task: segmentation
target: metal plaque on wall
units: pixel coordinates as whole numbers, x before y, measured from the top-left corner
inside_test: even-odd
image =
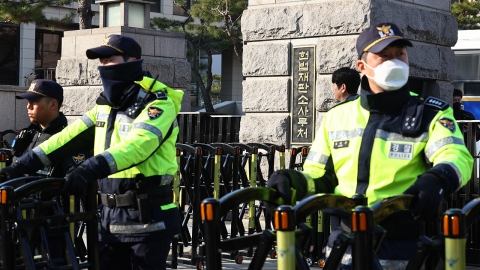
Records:
[[[292,83],[291,100],[292,104],[291,109],[291,126],[290,143],[292,144],[311,145],[314,139],[315,125],[315,90],[316,80],[315,57],[315,45],[307,46],[303,45],[293,47],[292,72]]]

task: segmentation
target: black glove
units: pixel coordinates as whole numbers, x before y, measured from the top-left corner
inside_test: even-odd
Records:
[[[65,181],[63,187],[63,189],[72,195],[82,195],[86,193],[88,185],[93,179],[93,178],[87,171],[80,167],[77,167],[65,176]]]
[[[13,179],[25,176],[16,168],[11,166],[7,167],[6,167],[0,170],[0,183]]]
[[[303,198],[307,193],[307,183],[305,178],[302,173],[294,170],[279,170],[271,175],[267,183],[267,187],[272,188],[278,191],[279,196],[283,199],[283,203],[286,205],[292,204],[292,187],[296,192],[295,200]],[[265,202],[265,206],[272,215],[278,205]]]
[[[443,198],[445,192],[445,188],[443,187],[442,183],[435,174],[427,172],[420,176],[413,185],[404,192],[404,194],[411,194],[417,196],[416,203],[415,201],[413,205],[413,209],[415,217],[419,217],[424,220],[428,220],[435,216],[436,212],[437,213]]]

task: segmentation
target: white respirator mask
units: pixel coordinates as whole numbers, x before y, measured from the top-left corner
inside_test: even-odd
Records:
[[[398,90],[407,83],[409,74],[409,66],[404,62],[400,60],[396,59],[392,59],[383,62],[374,68],[371,67],[362,60],[365,65],[374,71],[375,75],[372,77],[365,75],[369,78],[372,79],[381,87],[385,90],[388,91]]]

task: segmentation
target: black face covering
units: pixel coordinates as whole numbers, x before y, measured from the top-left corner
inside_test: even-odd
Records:
[[[143,59],[138,60],[114,65],[106,66],[99,66],[98,68],[104,89],[103,94],[106,99],[114,106],[120,106],[123,100],[124,95],[128,95],[130,90],[134,84],[134,81],[138,81],[142,79],[144,73],[142,70],[142,65]]]
[[[452,106],[454,112],[454,116],[456,120],[462,120],[461,117],[461,102],[454,102]]]

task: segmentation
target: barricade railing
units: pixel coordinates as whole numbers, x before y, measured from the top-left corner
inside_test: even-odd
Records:
[[[237,190],[250,187],[265,186],[267,179],[275,170],[275,159],[280,160],[281,168],[285,168],[285,146],[281,145],[253,143],[244,144],[236,142],[230,143],[197,143],[187,144],[177,143],[177,161],[179,168],[173,184],[175,202],[179,207],[181,214],[181,233],[174,239],[171,263],[172,268],[176,267],[179,258],[187,257],[190,264],[199,267],[201,262],[197,249],[203,241],[203,235],[199,217],[198,207],[200,201],[206,198],[221,198],[226,195]],[[256,204],[250,201],[243,204],[236,208],[231,210],[221,218],[220,230],[222,239],[253,234],[262,230],[271,228],[271,216],[266,210],[261,200]],[[232,251],[228,258],[234,259],[253,255],[253,250],[249,249],[245,254],[240,254],[236,251]],[[246,229],[242,221],[248,215],[249,221]],[[189,255],[183,251],[188,246],[190,250]]]
[[[65,179],[61,178],[23,177],[0,183],[0,206],[1,238],[2,248],[0,252],[0,269],[99,269],[98,248],[98,219],[96,195],[97,188],[96,181],[88,186],[88,194],[83,201],[84,211],[80,212],[72,212],[70,205],[71,201],[67,193],[59,192]],[[50,237],[46,232],[53,229],[58,230],[58,235],[65,246],[64,256],[53,258],[50,249]],[[48,190],[57,190],[59,194],[55,200],[42,201],[38,194]],[[87,245],[83,240],[83,230],[79,230],[74,225],[83,221],[87,228],[86,235]],[[34,254],[35,250],[39,250],[39,254]],[[54,215],[46,214],[53,211]]]
[[[461,209],[473,200],[480,197],[479,181],[480,155],[476,147],[477,137],[477,125],[480,125],[480,120],[458,120],[459,125],[466,124],[467,128],[464,132],[464,136],[465,144],[470,153],[474,158],[474,163],[472,176],[469,182],[462,188],[455,193],[450,198],[446,198],[446,206],[444,210],[452,208],[457,208]],[[468,227],[467,256],[467,264],[472,265],[480,265],[480,222],[478,221]]]
[[[408,195],[399,196],[385,200],[379,206],[371,209],[361,205],[366,203],[366,198],[361,195],[350,198],[332,194],[319,194],[308,197],[301,201],[294,207],[280,205],[277,209],[274,216],[274,231],[266,229],[262,232],[246,236],[231,237],[226,239],[220,238],[221,217],[229,211],[246,202],[260,200],[276,205],[281,204],[275,190],[262,187],[253,187],[235,191],[219,199],[210,198],[204,199],[201,205],[201,215],[204,227],[204,233],[205,239],[204,250],[207,269],[222,269],[222,253],[242,249],[249,249],[255,246],[257,247],[248,269],[261,269],[271,246],[276,242],[278,253],[277,269],[310,269],[303,255],[303,247],[311,229],[309,224],[304,224],[307,217],[314,212],[330,209],[342,211],[346,214],[352,213],[353,227],[352,235],[342,235],[337,243],[338,247],[331,255],[324,269],[337,269],[347,246],[352,245],[353,249],[355,269],[382,269],[374,254],[375,249],[381,240],[374,242],[374,226],[391,214],[400,210],[408,209],[412,196]],[[360,205],[353,209],[356,205]]]
[[[204,242],[201,225],[197,215],[193,218],[194,206],[189,204],[195,194],[189,194],[185,188],[193,183],[194,177],[199,177],[198,183],[199,191],[197,203],[206,198],[215,198],[220,199],[227,194],[246,187],[265,187],[268,179],[274,171],[285,167],[291,169],[302,170],[302,166],[309,152],[309,146],[298,146],[286,150],[284,146],[265,143],[193,143],[188,146],[200,148],[202,152],[199,158],[198,173],[183,171],[179,170],[179,178],[183,185],[180,189],[184,201],[183,206],[189,206],[189,210],[185,211],[182,220],[184,235],[180,235],[181,245],[177,256],[183,256],[182,247],[192,246],[193,253],[192,264],[196,264],[201,258],[196,248]],[[257,200],[256,205],[252,202],[244,203],[224,216],[220,226],[221,232],[221,239],[227,239],[231,235],[241,237],[272,228],[272,217],[265,209],[263,202]],[[330,233],[330,216],[328,211],[316,211],[306,218],[306,222],[312,226],[304,248],[304,254],[309,265],[321,265],[325,264],[323,246]],[[442,211],[454,207],[461,207],[467,203],[467,199],[472,200],[478,196],[478,178],[475,173],[468,186],[455,193],[451,198],[446,198],[447,203]],[[473,224],[468,235],[469,239],[468,243],[470,252],[476,252],[479,241],[476,224]],[[196,234],[197,240],[193,244],[193,238],[188,231],[187,223],[195,221],[196,226],[192,234]],[[187,157],[184,153],[180,154],[185,163],[190,159],[190,166],[193,166],[193,156]],[[252,256],[254,250],[250,249],[240,255]],[[246,228],[242,221],[248,213],[249,222]],[[240,253],[232,252],[228,258],[234,259]],[[470,140],[469,151],[475,151]],[[285,155],[286,151],[290,154],[288,161]],[[479,157],[472,152],[476,160]],[[466,140],[469,138],[467,133]]]
[[[274,199],[278,197],[273,189],[269,189],[264,187],[254,187],[246,189],[237,190],[225,196],[220,199],[208,198],[203,201],[201,207],[202,214],[201,215],[204,226],[205,234],[205,248],[203,248],[207,269],[222,269],[222,253],[233,252],[237,252],[241,249],[250,249],[254,246],[258,246],[250,264],[248,269],[261,269],[275,239],[274,235],[271,231],[267,230],[261,233],[256,233],[245,236],[240,236],[230,235],[230,237],[222,239],[220,230],[222,221],[221,218],[227,214],[230,210],[238,208],[238,206],[251,201],[265,201],[275,203],[279,203]],[[235,262],[241,263],[241,255],[236,253]]]
[[[174,194],[177,193],[179,197],[174,199],[179,203],[181,222],[181,231],[180,235],[181,239],[178,243],[178,247],[173,246],[172,249],[178,248],[177,256],[184,257],[183,247],[191,246],[191,264],[194,265],[197,263],[197,253],[198,241],[200,240],[199,233],[199,220],[200,188],[201,158],[202,152],[201,148],[195,148],[191,146],[183,144],[177,144],[177,153],[180,153],[178,164],[179,164],[179,169],[180,177],[173,180],[180,181],[174,183],[174,187],[179,187],[174,189]],[[189,231],[189,222],[192,217],[192,232]],[[177,258],[173,256],[174,264],[177,262]]]

